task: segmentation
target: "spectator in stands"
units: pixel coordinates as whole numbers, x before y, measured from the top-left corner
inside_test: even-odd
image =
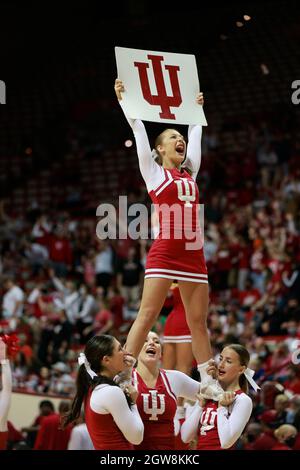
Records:
[[[252,282],[251,285],[247,284],[247,279],[249,278],[250,260],[251,249],[249,245],[243,237],[239,235],[239,240],[240,246],[238,256],[238,273],[237,286],[240,292],[248,289],[254,287]]]
[[[49,389],[49,393],[62,395],[66,396],[70,396],[73,392],[75,388],[75,383],[73,378],[70,374],[70,366],[62,362],[56,362],[52,367],[52,375],[50,381]]]
[[[137,259],[136,250],[134,247],[131,247],[128,252],[128,257],[120,262],[119,270],[117,278],[117,286],[120,290],[121,293],[127,304],[128,308],[133,309],[138,309],[139,303],[140,292],[144,271],[144,270],[139,260]]]
[[[21,333],[20,332],[18,336],[19,340],[19,344],[20,350],[19,348],[18,354],[22,354],[24,357],[26,364],[29,368],[33,365],[32,364],[34,357],[34,353],[32,347],[28,344],[27,337],[25,334]]]
[[[83,278],[86,285],[90,287],[91,287],[95,286],[96,282],[96,275],[94,261],[95,257],[95,253],[92,249],[88,251],[87,255],[82,257],[83,274]]]
[[[241,308],[246,311],[251,309],[256,302],[260,299],[261,295],[260,291],[257,289],[253,287],[253,283],[250,279],[246,279],[244,289],[238,289],[240,290],[239,295],[239,300]]]
[[[123,315],[125,301],[118,288],[111,286],[108,291],[108,303],[109,309],[113,315],[113,320],[114,336],[119,336],[121,332],[119,331],[121,327],[125,332],[126,326],[130,327],[127,323],[127,326]]]
[[[279,394],[275,399],[274,408],[276,411],[276,420],[277,426],[282,425],[280,424],[285,424],[287,419],[287,410],[289,406],[289,398],[287,395],[283,394]]]
[[[36,387],[36,392],[39,393],[48,393],[50,384],[50,370],[46,367],[44,366],[40,368],[39,373],[39,379],[38,383]]]
[[[49,273],[51,278],[54,285],[58,290],[61,294],[61,301],[55,300],[54,302],[58,308],[65,310],[67,318],[71,324],[75,324],[78,317],[80,306],[80,295],[77,289],[74,281],[68,280],[62,282],[58,277],[54,276],[54,271],[50,269]]]
[[[300,366],[295,364],[289,364],[288,367],[288,372],[284,386],[286,390],[296,395],[300,395]]]
[[[35,243],[33,238],[28,240],[25,240],[24,245],[24,255],[28,261],[31,267],[33,277],[40,275],[41,272],[48,262],[49,258],[49,253],[47,247],[39,243]]]
[[[51,237],[49,245],[49,257],[53,268],[57,277],[66,277],[69,270],[71,270],[73,258],[71,245],[69,239],[66,237],[64,229],[61,227],[57,227]]]
[[[292,353],[299,349],[300,347],[300,325],[299,321],[293,319],[286,322],[282,323],[281,328],[284,334],[285,330],[288,334],[288,337],[284,340],[284,344],[288,347],[289,352]]]
[[[91,289],[85,285],[81,285],[79,292],[80,296],[79,305],[79,310],[77,315],[76,328],[80,335],[80,344],[85,344],[89,337],[83,332],[93,324],[95,317],[99,310],[99,305],[95,298],[91,293]]]
[[[272,356],[270,348],[266,342],[261,337],[257,337],[254,342],[254,344],[252,350],[251,358],[255,358],[257,357],[262,361],[265,368],[269,368],[270,366],[271,358]]]
[[[97,245],[97,253],[95,259],[95,269],[97,286],[101,286],[104,290],[104,297],[106,297],[108,288],[111,282],[114,272],[114,262],[115,264],[114,257],[115,259],[114,251],[111,245],[107,241],[98,240]]]
[[[216,258],[218,277],[218,289],[223,290],[228,289],[228,279],[229,273],[232,267],[232,262],[230,254],[229,246],[227,240],[223,239],[220,244],[219,248],[216,254]]]
[[[278,156],[270,142],[266,142],[257,150],[257,160],[261,168],[261,179],[263,187],[267,187],[272,186],[273,180],[274,179],[276,166],[278,162]]]
[[[280,426],[274,431],[274,438],[275,436],[277,442],[276,443],[270,450],[292,450],[293,446],[294,446],[297,434],[297,429],[293,426],[289,424],[284,424]]]
[[[43,365],[50,367],[55,362],[61,360],[65,360],[65,356],[70,343],[72,332],[72,326],[68,319],[64,310],[62,309],[53,312],[46,317],[41,317],[40,322],[41,329],[39,332],[40,338],[38,350],[38,358]]]
[[[256,332],[260,336],[278,335],[282,333],[281,332],[280,326],[283,320],[283,316],[281,310],[280,312],[277,306],[276,297],[271,297],[268,302],[265,306],[263,310],[263,315],[260,324],[259,324]]]
[[[289,406],[287,410],[286,423],[289,424],[293,424],[297,429],[299,432],[300,424],[300,419],[299,421],[300,415],[300,394],[296,395],[295,395],[290,398]]]
[[[253,444],[258,438],[261,434],[262,430],[262,426],[258,423],[249,423],[247,426],[245,431],[242,437],[242,450],[253,450]]]
[[[267,372],[272,375],[274,379],[280,381],[278,382],[283,382],[287,378],[289,371],[288,367],[289,367],[291,360],[290,354],[287,345],[283,342],[279,342],[276,347],[271,357],[270,364],[270,370]]]
[[[37,432],[39,431],[42,422],[45,417],[49,416],[55,412],[54,406],[52,402],[49,400],[42,400],[39,404],[39,408],[40,412],[38,416],[34,419],[33,423],[28,427],[23,427],[22,430],[23,433],[26,433],[26,441],[29,447],[33,448],[37,436]]]
[[[256,438],[253,442],[252,446],[252,450],[270,450],[276,444],[276,440],[274,436],[274,424],[275,410],[271,411],[266,411],[260,418],[261,425],[262,427],[262,431]]]
[[[53,413],[48,416],[44,417],[39,430],[37,436],[34,447],[35,450],[67,450],[68,443],[69,441],[72,428],[72,425],[68,425],[65,429],[61,429],[61,417],[70,410],[70,401],[61,401],[59,405],[58,413]]]
[[[298,300],[299,303],[300,299],[300,265],[293,264],[292,269],[290,274],[289,276],[287,272],[283,272],[282,277],[282,281],[284,285],[288,290],[288,298],[294,298]]]
[[[264,258],[264,248],[260,242],[254,244],[254,250],[250,258],[251,278],[253,282],[253,287],[259,290],[262,295],[265,289],[265,277],[266,277],[265,273]]]
[[[83,330],[83,334],[86,339],[90,339],[91,336],[97,335],[110,334],[111,330],[113,327],[113,314],[109,309],[106,301],[103,301],[100,306],[100,310],[98,312],[95,317],[92,325],[87,327]]]
[[[12,329],[16,328],[17,320],[22,316],[24,301],[25,297],[24,292],[15,282],[14,277],[8,277],[4,280],[3,285],[6,292],[3,297],[2,314],[3,318],[13,321],[12,325]]]
[[[225,316],[221,317],[223,321],[223,333],[227,336],[231,336],[235,338],[238,340],[240,336],[243,332],[244,331],[244,327],[243,323],[238,321],[238,316],[237,312],[233,311],[229,311],[227,315],[228,316]]]
[[[87,429],[87,427],[84,421],[84,414],[82,411],[81,414],[73,428],[71,432],[70,439],[68,445],[68,450],[94,450],[94,447]]]
[[[52,224],[48,218],[47,214],[43,214],[38,217],[38,218],[34,224],[32,230],[31,235],[35,243],[43,246],[47,246],[49,242],[49,239],[52,227]]]

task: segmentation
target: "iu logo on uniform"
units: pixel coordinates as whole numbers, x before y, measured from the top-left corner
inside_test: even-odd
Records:
[[[146,414],[150,415],[149,420],[157,421],[158,419],[158,415],[164,414],[165,410],[165,396],[164,394],[160,394],[155,390],[149,390],[149,393],[143,393],[141,394],[143,398],[143,407],[145,414]]]
[[[205,412],[205,413],[202,414],[200,422],[201,422],[201,435],[206,435],[207,432],[215,427],[215,420],[217,415],[217,411],[213,408],[208,407]]]
[[[162,64],[164,57],[159,55],[153,55],[149,54],[147,57],[151,61],[157,90],[157,95],[151,94],[148,74],[147,69],[149,68],[149,64],[145,62],[139,62],[135,61],[134,64],[138,69],[141,86],[144,99],[151,105],[160,106],[161,110],[159,114],[161,119],[176,119],[175,115],[171,112],[170,107],[179,107],[182,102],[181,94],[178,77],[179,66],[173,65],[165,65],[164,68],[168,71],[173,95],[168,97],[166,90],[163,73]]]
[[[185,206],[188,207],[192,207],[191,201],[192,202],[194,202],[196,197],[196,191],[195,184],[193,181],[189,180],[186,178],[182,178],[179,180],[174,180],[177,186],[178,192],[178,199],[181,201],[185,202]]]

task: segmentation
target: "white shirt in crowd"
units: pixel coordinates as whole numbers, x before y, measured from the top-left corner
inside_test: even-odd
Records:
[[[76,290],[72,292],[66,289],[64,285],[59,278],[53,277],[52,281],[54,285],[62,294],[63,299],[55,299],[54,302],[57,308],[60,308],[65,310],[67,318],[71,324],[77,323],[76,322],[80,308],[80,293]]]
[[[24,297],[24,293],[22,289],[21,288],[17,286],[13,286],[4,294],[3,299],[3,317],[7,319],[7,318],[11,318],[14,315],[19,318],[22,314],[23,310]],[[22,302],[19,306],[15,312],[15,310],[18,302]]]
[[[68,445],[68,450],[94,450],[94,448],[89,434],[85,423],[84,423],[77,425],[73,428],[71,433],[70,438]]]
[[[107,246],[104,250],[97,254],[95,258],[95,271],[97,274],[100,273],[104,273],[113,274],[113,252],[111,247]]]

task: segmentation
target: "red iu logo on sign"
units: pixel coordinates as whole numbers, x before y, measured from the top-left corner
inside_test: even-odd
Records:
[[[179,107],[182,102],[182,100],[178,78],[178,72],[181,68],[179,66],[169,65],[164,66],[169,74],[172,91],[173,96],[168,96],[166,90],[161,62],[164,60],[164,56],[149,55],[146,57],[152,61],[152,65],[157,91],[157,95],[151,94],[149,80],[147,70],[149,68],[149,64],[144,62],[134,62],[134,64],[138,69],[141,86],[144,99],[151,105],[160,106],[161,110],[159,114],[162,119],[175,119],[175,115],[171,112],[170,107]]]

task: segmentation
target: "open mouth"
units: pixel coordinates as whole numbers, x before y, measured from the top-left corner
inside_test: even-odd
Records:
[[[176,152],[180,154],[182,157],[184,154],[185,148],[184,144],[180,143],[178,143],[175,148]]]
[[[150,346],[150,348],[149,346],[146,350],[146,354],[150,356],[150,357],[154,357],[156,354],[156,350],[155,348]]]
[[[222,370],[218,370],[218,376],[220,377],[224,376],[226,372]]]

